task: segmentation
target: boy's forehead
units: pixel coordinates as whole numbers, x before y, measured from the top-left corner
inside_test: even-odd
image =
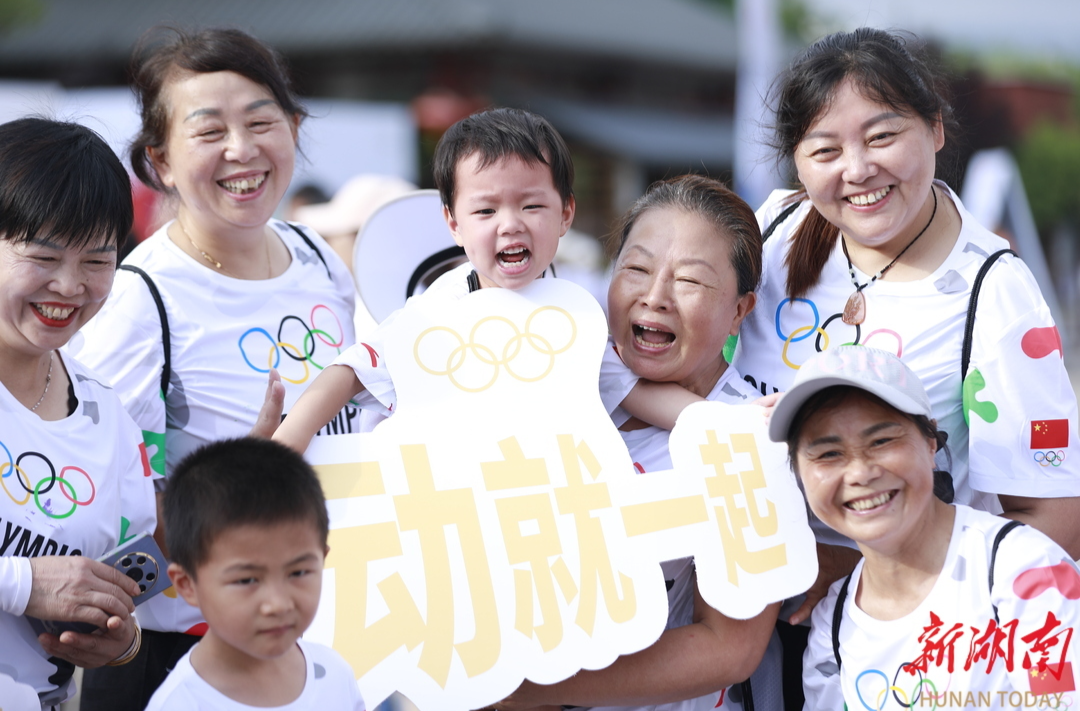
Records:
[[[473,193],[483,193],[502,186],[500,178],[511,172],[520,181],[517,187],[523,192],[533,191],[538,193],[550,190],[556,190],[553,173],[549,164],[536,160],[529,160],[516,154],[508,154],[486,161],[482,153],[477,150],[460,159],[456,166],[456,191],[459,198],[464,197],[466,192]]]
[[[285,562],[276,558],[292,558],[309,551],[321,553],[325,546],[318,523],[307,518],[270,523],[246,523],[223,528],[218,531],[208,547],[206,560],[198,567],[232,565],[244,562],[261,565]]]

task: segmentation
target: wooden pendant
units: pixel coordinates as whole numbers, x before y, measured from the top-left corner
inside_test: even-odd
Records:
[[[861,290],[857,290],[851,294],[846,303],[841,319],[845,324],[854,326],[862,324],[866,316],[866,305],[865,298]]]

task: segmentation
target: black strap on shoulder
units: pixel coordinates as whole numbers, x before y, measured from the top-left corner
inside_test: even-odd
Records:
[[[467,275],[467,282],[469,293],[475,292],[481,288],[478,274],[474,269]]]
[[[306,235],[304,231],[295,224],[286,222],[303,240],[315,253],[326,269],[328,277],[333,281],[333,278],[329,267],[321,252],[311,239]]]
[[[463,247],[454,245],[433,254],[419,264],[413,272],[408,282],[405,295],[407,299],[413,295],[422,278],[426,276],[432,269],[448,262],[453,259],[465,256],[465,251]]]
[[[1006,248],[991,254],[985,261],[977,274],[970,294],[962,347],[961,370],[961,381],[965,379],[969,367],[978,298],[982,284],[989,270],[1000,257],[1006,254],[1018,255],[1012,250]]]
[[[742,693],[742,703],[744,711],[755,711],[754,706],[753,692],[751,684],[751,679],[748,679],[740,684],[740,688]]]
[[[1014,529],[1025,524],[1019,521],[1011,520],[1000,528],[995,537],[992,545],[988,576],[989,590],[992,592],[994,584],[994,575],[997,552],[1000,544],[1006,535]],[[998,610],[996,605],[993,606],[995,621],[998,621]]]
[[[834,609],[832,621],[832,642],[835,660],[837,667],[837,674],[842,664],[840,652],[840,643],[839,636],[841,623],[843,616],[843,608],[848,592],[849,585],[853,574],[853,571],[845,579],[839,591]]]
[[[770,224],[762,234],[762,242],[766,241],[780,224],[784,222],[800,205],[802,201],[796,201],[791,204],[782,211],[777,217],[775,221]]]
[[[127,264],[121,264],[118,268],[135,273],[140,276],[148,288],[157,309],[161,325],[164,360],[161,376],[160,385],[162,397],[166,396],[171,376],[171,339],[167,313],[159,290],[149,274],[140,268]]]

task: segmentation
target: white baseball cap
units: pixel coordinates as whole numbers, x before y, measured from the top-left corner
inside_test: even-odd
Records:
[[[894,354],[882,350],[860,346],[839,346],[819,353],[807,360],[798,371],[791,388],[782,395],[771,416],[769,427],[770,440],[777,442],[786,442],[791,423],[803,405],[814,394],[832,386],[850,386],[867,391],[904,413],[932,418],[930,402],[924,387],[918,376]]]

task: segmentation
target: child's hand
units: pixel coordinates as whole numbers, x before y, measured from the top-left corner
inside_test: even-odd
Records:
[[[280,376],[276,369],[271,368],[268,378],[268,384],[263,403],[255,424],[250,432],[250,436],[270,439],[281,422],[284,402],[285,389]]]

